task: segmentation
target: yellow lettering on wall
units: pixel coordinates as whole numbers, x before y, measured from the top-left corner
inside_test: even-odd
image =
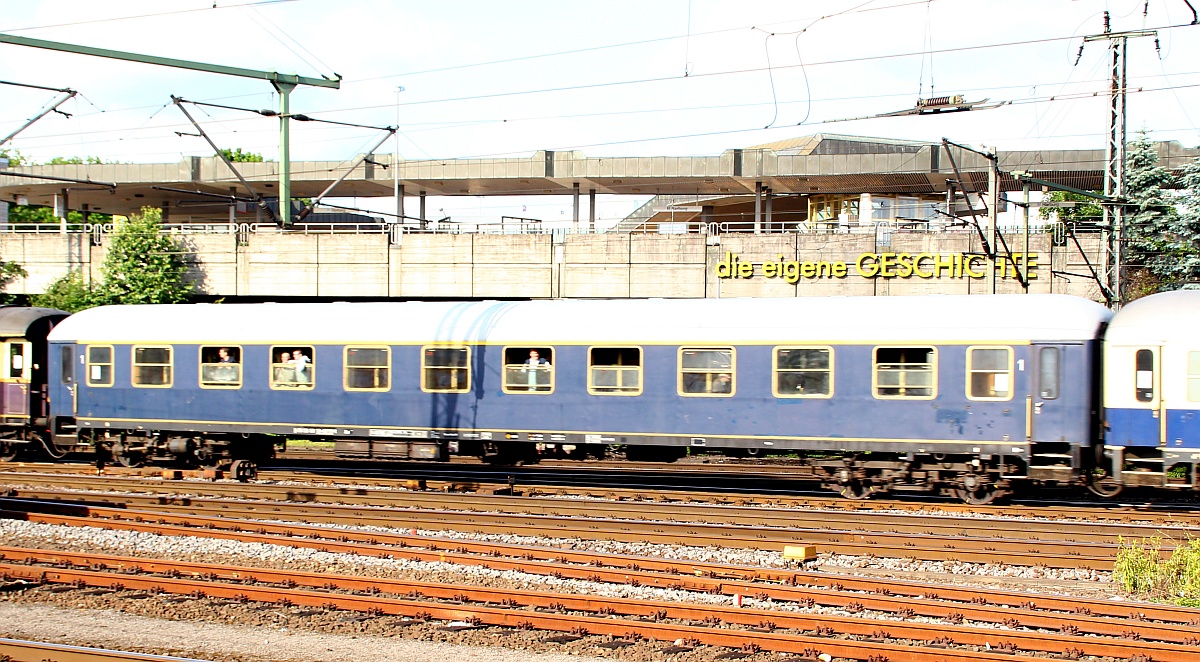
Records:
[[[773,278],[777,276],[776,270],[778,265],[774,262],[765,262],[762,267],[762,275],[766,278]]]
[[[953,257],[939,255],[934,257],[934,266],[933,277],[941,277],[941,272],[944,270],[948,271],[950,277],[954,277],[954,261]]]
[[[754,269],[752,263],[744,262],[739,262],[737,265],[737,275],[741,278],[749,278],[753,276]]]
[[[1024,256],[1024,265],[1026,270],[1027,278],[1031,280],[1038,278],[1036,271],[1035,271],[1038,265],[1038,253],[1032,252]]]
[[[934,256],[929,253],[920,253],[915,258],[913,262],[913,273],[919,277],[927,279],[933,277],[933,272],[923,271],[920,269],[922,260],[933,260]]]
[[[816,274],[816,267],[815,263],[809,262],[803,262],[801,265],[801,275],[806,278],[813,278]]]
[[[789,261],[784,264],[784,277],[787,283],[792,284],[797,283],[800,278],[800,263],[796,261]]]
[[[899,253],[897,257],[897,276],[901,278],[910,278],[913,272],[912,257],[909,253]]]
[[[983,278],[986,274],[986,265],[983,256],[974,255],[963,256],[963,268],[966,275],[972,278]],[[983,264],[978,272],[973,267],[978,262]]]
[[[837,278],[843,278],[847,275],[848,271],[846,263],[841,261],[837,261],[832,264],[831,273],[832,277]]]
[[[733,258],[733,254],[727,251],[725,254],[725,258],[717,263],[716,268],[716,274],[717,278],[730,278],[732,275],[732,271],[731,262]]]
[[[872,278],[879,274],[879,264],[877,256],[872,253],[865,253],[860,255],[856,263],[856,268],[860,276],[867,278]]]

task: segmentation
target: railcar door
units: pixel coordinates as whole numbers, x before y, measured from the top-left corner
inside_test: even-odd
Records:
[[[1034,442],[1050,443],[1059,442],[1087,442],[1089,416],[1092,402],[1090,395],[1092,381],[1090,357],[1085,346],[1078,343],[1033,343],[1031,391],[1026,398],[1026,416],[1029,439]]]
[[[23,418],[29,416],[29,388],[31,367],[30,363],[32,344],[19,338],[0,343],[0,414],[7,421],[17,418]]]

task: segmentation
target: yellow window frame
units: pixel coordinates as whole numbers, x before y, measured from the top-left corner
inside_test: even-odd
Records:
[[[872,383],[872,394],[874,399],[891,400],[933,400],[938,396],[939,386],[939,354],[938,347],[931,345],[914,345],[886,345],[874,346],[871,353]],[[932,382],[928,386],[920,385],[885,385],[881,387],[879,383],[879,366],[884,365],[877,360],[877,352],[882,349],[906,349],[931,350],[930,362],[928,364]],[[880,388],[930,388],[930,395],[882,395],[878,392]]]
[[[1007,402],[1013,400],[1015,389],[1015,353],[1012,346],[1004,345],[974,345],[966,347],[965,370],[965,395],[968,400],[981,401]],[[1008,381],[1008,395],[1004,397],[972,396],[972,376],[977,373],[1006,374]],[[1006,371],[1000,371],[988,369],[974,370],[973,352],[977,350],[1005,350],[1007,354],[1007,364]]]
[[[530,389],[527,385],[524,389],[510,388],[507,378],[507,371],[510,367],[523,367],[524,364],[512,364],[502,361],[501,378],[502,392],[521,395],[550,395],[556,390],[556,365],[554,360],[549,360],[547,372],[549,376],[549,384],[537,384],[537,389]],[[539,350],[543,348],[548,348],[557,356],[557,350],[554,346],[542,345],[538,346],[528,345],[514,345],[502,347],[502,357],[506,357],[509,350],[521,350],[526,352],[530,350]]]
[[[173,363],[175,357],[173,345],[131,345],[130,350],[130,384],[135,388],[172,388],[174,376]],[[137,381],[139,369],[143,367],[166,367],[166,379],[164,384],[142,384]],[[138,351],[147,349],[166,350],[168,354],[168,361],[164,363],[138,362],[137,357]]]
[[[421,390],[427,393],[469,393],[471,389],[471,381],[472,347],[468,345],[460,345],[438,344],[436,345],[422,345],[421,350],[421,369],[419,377]],[[429,369],[451,370],[451,376],[455,375],[457,370],[465,371],[464,388],[433,389],[426,386],[426,376]],[[428,365],[426,361],[426,350],[465,350],[466,357],[464,366],[446,366]]]
[[[677,352],[677,393],[683,397],[720,398],[726,398],[733,397],[736,392],[737,378],[736,348],[731,346],[680,346]],[[683,363],[684,354],[686,351],[729,352],[729,368],[710,368],[702,369],[694,368],[685,370]],[[711,389],[712,384],[716,377],[722,374],[726,374],[730,377],[729,392],[684,392],[685,373],[706,375],[706,385]]]
[[[644,359],[645,353],[643,347],[635,345],[598,345],[587,347],[587,390],[589,394],[600,396],[634,397],[642,395],[644,389]],[[593,368],[597,366],[592,362],[592,352],[596,349],[606,349],[637,350],[639,362],[636,367],[637,381],[637,390],[625,391],[613,391],[599,390],[610,387],[595,387],[593,380]],[[617,368],[621,370],[625,370],[633,366],[612,366],[604,364],[599,367]]]
[[[229,390],[236,390],[241,388],[244,382],[244,364],[245,354],[243,349],[240,345],[226,344],[217,344],[213,345],[203,345],[199,347],[197,356],[198,366],[198,384],[200,389]],[[218,366],[223,367],[236,366],[237,374],[237,382],[204,382],[204,370],[205,366]],[[205,363],[203,359],[205,349],[212,349],[215,348],[237,349],[240,360],[235,364],[212,363]]]
[[[90,387],[105,388],[113,386],[115,375],[115,349],[113,345],[86,345],[85,354],[85,378],[84,382]],[[92,366],[108,366],[108,381],[92,381]],[[92,361],[92,348],[98,349],[103,348],[109,349],[109,362],[96,362]]]
[[[772,368],[771,381],[772,393],[776,398],[799,399],[829,399],[834,396],[835,388],[835,351],[833,347],[828,345],[783,345],[773,347],[771,355]],[[787,393],[779,391],[779,374],[790,372],[827,372],[829,377],[829,390],[827,394],[809,394]],[[779,350],[811,350],[826,351],[828,355],[828,369],[794,369],[790,368],[780,369],[778,363],[778,354]]]
[[[346,392],[387,392],[391,390],[392,376],[391,347],[384,345],[348,345],[343,348],[343,387]],[[384,369],[387,377],[387,386],[381,387],[354,387],[350,385],[350,378],[351,371],[356,369],[363,370],[375,370]],[[385,361],[383,365],[349,365],[350,350],[382,350],[385,355]]]
[[[315,346],[299,344],[282,344],[270,346],[268,358],[268,382],[271,390],[295,391],[309,391],[315,388],[315,375],[316,365]],[[281,348],[308,349],[309,361],[306,368],[310,371],[310,379],[306,382],[293,381],[287,382],[276,380],[276,369],[286,369],[284,364],[276,363],[277,355]]]

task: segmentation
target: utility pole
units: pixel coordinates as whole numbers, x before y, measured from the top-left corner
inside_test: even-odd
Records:
[[[994,146],[988,149],[988,200],[987,204],[988,234],[990,244],[993,248],[989,253],[988,294],[996,294],[998,282],[997,267],[1008,268],[997,263],[998,206],[999,202],[999,171],[997,151]]]
[[[1104,191],[1105,197],[1123,200],[1125,193],[1126,129],[1127,125],[1126,108],[1126,56],[1128,39],[1142,37],[1158,37],[1155,30],[1140,30],[1112,33],[1109,12],[1104,11],[1104,33],[1084,37],[1084,43],[1096,41],[1107,41],[1109,45],[1110,83],[1110,100]],[[1103,226],[1106,239],[1103,266],[1107,283],[1115,298],[1113,308],[1118,309],[1123,302],[1122,285],[1122,264],[1124,233],[1124,204],[1103,205]],[[1081,56],[1084,47],[1081,43],[1079,54]]]
[[[303,85],[339,89],[341,78],[313,78],[287,74],[196,62],[43,40],[4,34],[0,34],[0,43],[5,43],[57,51],[226,75],[270,81],[280,95],[280,112],[279,218],[285,227],[291,225],[290,146],[289,122],[290,118],[290,93],[296,86]]]

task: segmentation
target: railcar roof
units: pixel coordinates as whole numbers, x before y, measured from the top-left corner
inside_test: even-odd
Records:
[[[35,322],[46,317],[65,317],[68,313],[56,309],[33,307],[11,306],[1,306],[0,311],[0,337],[8,338],[24,336]]]
[[[400,344],[438,342],[578,344],[633,343],[640,344],[821,342],[825,343],[962,342],[1019,342],[1031,340],[1092,340],[1112,314],[1100,304],[1066,295],[935,296],[629,300],[554,300],[515,302],[402,302],[295,304],[216,304],[119,306],[88,309],[67,319],[52,332],[51,340],[92,343],[284,343],[307,344],[356,343]]]
[[[1151,295],[1137,300],[1123,307],[1114,317],[1106,334],[1106,341],[1118,343],[1137,343],[1179,341],[1190,341],[1195,343],[1200,336],[1200,290],[1181,290]]]

